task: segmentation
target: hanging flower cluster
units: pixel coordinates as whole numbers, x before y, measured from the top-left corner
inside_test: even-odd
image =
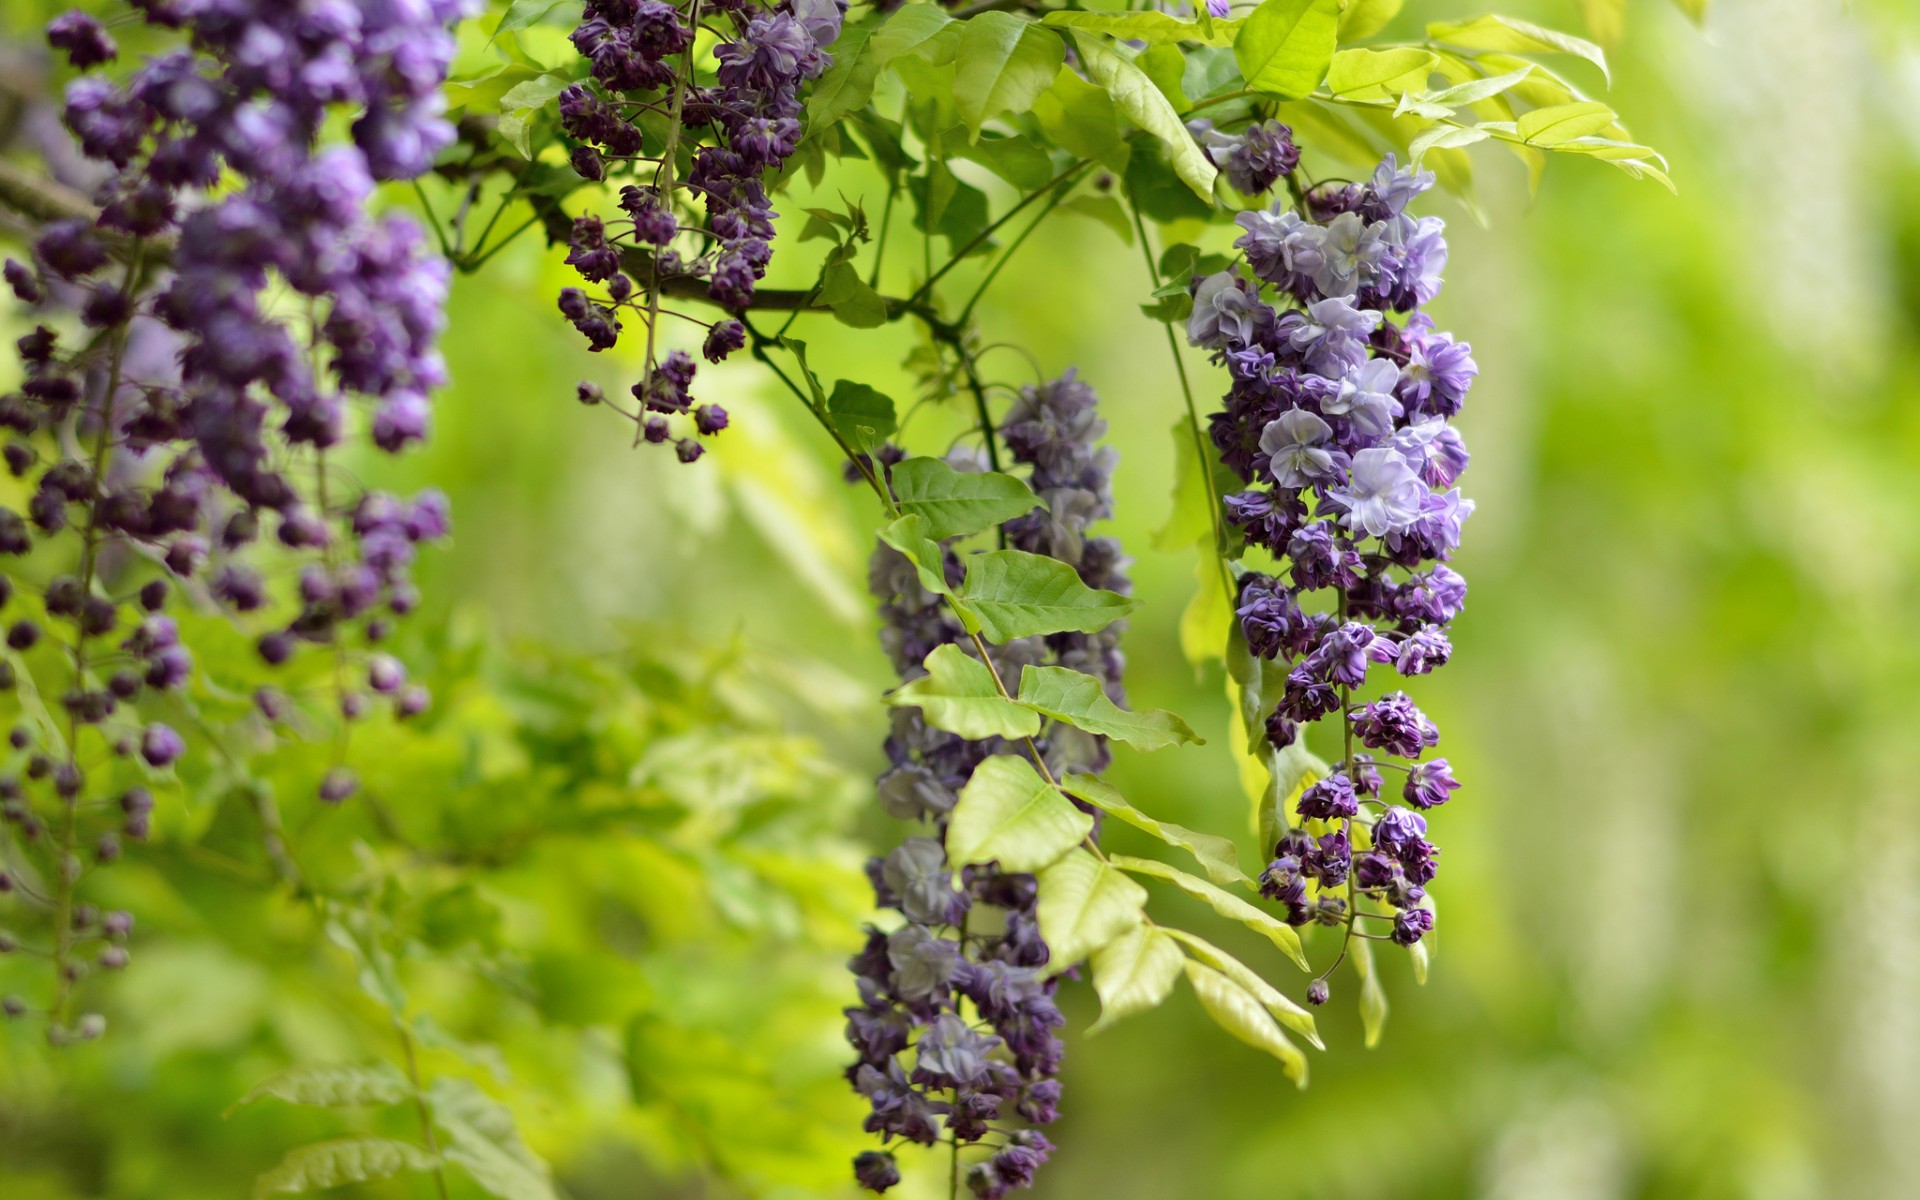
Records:
[[[304,644],[329,645],[337,657],[341,716],[358,718],[377,695],[408,716],[428,703],[391,656],[345,650],[350,635],[375,643],[418,600],[408,574],[418,545],[447,535],[446,502],[435,492],[408,501],[355,487],[326,458],[359,427],[390,453],[426,436],[429,391],[446,380],[436,340],[449,276],[411,221],[367,214],[375,182],[418,176],[453,137],[438,93],[454,51],[447,25],[468,10],[467,0],[286,4],[152,0],[134,4],[151,27],[180,31],[183,46],[151,57],[119,83],[92,70],[116,62],[119,48],[102,24],[76,10],[51,22],[48,40],[83,72],[66,90],[65,124],[100,174],[97,218],[54,221],[38,233],[30,264],[7,260],[4,279],[19,302],[45,321],[18,342],[21,390],[0,398],[7,467],[33,484],[25,515],[0,508],[0,553],[34,556],[17,581],[43,575],[38,608],[57,628],[42,650],[63,661],[62,721],[24,723],[11,734],[25,771],[0,777],[6,816],[29,844],[51,840],[39,810],[61,814],[40,888],[71,896],[78,860],[63,861],[85,825],[99,863],[117,857],[120,836],[145,837],[152,800],[139,788],[92,803],[81,731],[97,727],[112,752],[164,770],[187,749],[178,731],[137,716],[143,695],[181,690],[194,661],[166,607],[179,588],[257,633],[260,658],[278,667]],[[86,907],[69,905],[73,928],[54,930],[62,972],[84,939],[117,937],[104,918],[82,925]],[[10,622],[6,641],[23,668],[44,633],[30,613]],[[350,143],[321,148],[322,126],[351,112]],[[322,783],[321,799],[344,800],[355,784],[343,767]],[[268,689],[258,700],[269,720],[290,716],[288,696]],[[125,961],[116,941],[99,959]]]
[[[904,918],[894,931],[869,930],[867,945],[851,962],[863,1004],[848,1010],[847,1036],[859,1055],[848,1077],[872,1107],[868,1131],[929,1146],[949,1135],[961,1144],[979,1144],[1002,1122],[1050,1123],[1057,1115],[1061,1042],[1053,1031],[1065,1022],[1053,999],[1057,981],[1040,975],[1051,955],[1037,925],[1035,877],[970,865],[956,877],[942,847],[945,822],[973,771],[993,754],[1026,753],[1026,744],[964,738],[928,726],[917,707],[896,708],[886,750],[892,766],[877,782],[885,811],[928,829],[868,865],[879,904]],[[1114,538],[1089,536],[1090,525],[1111,515],[1113,452],[1097,444],[1106,431],[1093,391],[1072,375],[1022,391],[998,432],[1015,461],[1024,466],[1043,507],[1002,527],[1011,547],[1069,562],[1089,586],[1127,591],[1126,560]],[[874,554],[870,580],[882,616],[882,644],[904,681],[918,676],[925,656],[944,644],[969,647],[963,627],[922,584],[908,559],[883,545]],[[1058,665],[1094,673],[1117,703],[1123,699],[1117,627],[1096,634],[1066,633],[1014,640],[993,650],[993,665],[1012,691],[1027,666]],[[1051,1149],[1046,1137],[1033,1129],[1014,1129],[965,1176],[973,1195],[991,1199],[1028,1185]],[[1054,773],[1098,773],[1110,761],[1105,739],[1056,723],[1032,743]],[[900,1179],[891,1154],[871,1150],[855,1160],[856,1178],[866,1188],[882,1192]],[[979,458],[956,451],[956,465],[979,470]],[[948,549],[947,574],[958,579],[962,561]],[[972,1004],[977,1024],[960,1015],[962,1001]]]
[[[1445,665],[1451,653],[1447,626],[1464,604],[1465,581],[1446,565],[1473,505],[1453,486],[1469,456],[1451,425],[1477,370],[1468,350],[1415,310],[1436,296],[1447,253],[1440,219],[1409,215],[1408,204],[1433,183],[1431,174],[1400,169],[1390,156],[1365,184],[1317,188],[1307,194],[1305,216],[1283,204],[1239,215],[1248,275],[1232,269],[1196,281],[1188,336],[1227,367],[1233,384],[1210,430],[1223,459],[1250,487],[1226,499],[1227,516],[1252,544],[1289,563],[1284,578],[1250,574],[1242,580],[1237,614],[1251,652],[1289,664],[1284,693],[1266,726],[1275,748],[1296,742],[1302,725],[1336,713],[1346,724],[1347,755],[1331,775],[1307,788],[1297,807],[1305,826],[1286,832],[1261,880],[1263,893],[1284,906],[1289,923],[1349,924],[1368,913],[1350,909],[1359,895],[1391,906],[1391,939],[1409,946],[1433,926],[1422,901],[1437,867],[1423,812],[1444,803],[1457,787],[1446,758],[1423,758],[1440,733],[1403,692],[1355,701],[1374,666],[1408,678]],[[1397,772],[1389,796],[1381,769]]]
[[[690,392],[697,364],[685,351],[656,352],[662,290],[679,281],[705,280],[706,297],[730,311],[748,307],[771,259],[775,216],[763,181],[792,155],[802,134],[800,89],[832,63],[824,49],[839,35],[844,7],[838,0],[786,0],[772,9],[738,0],[590,0],[571,41],[590,64],[591,81],[571,85],[558,96],[562,129],[579,143],[570,157],[576,171],[589,181],[619,183],[619,217],[583,214],[573,224],[567,261],[598,293],[571,286],[560,293],[559,308],[597,353],[618,344],[624,312],[645,325],[647,344],[645,373],[632,390],[642,439],[675,446],[680,461],[693,462],[704,450],[697,438],[675,434],[669,418],[690,413],[693,432],[708,437],[727,427],[728,415],[719,405],[695,403]],[[737,319],[707,325],[703,356],[716,364],[746,344],[746,329]],[[719,67],[711,78],[696,76],[692,49],[697,28],[713,29],[712,20],[724,21],[726,34],[712,50]],[[623,271],[623,254],[632,251],[646,255],[645,277],[636,280]],[[578,398],[590,404],[604,399],[592,384],[582,384]],[[686,178],[676,178],[681,152],[692,147]]]

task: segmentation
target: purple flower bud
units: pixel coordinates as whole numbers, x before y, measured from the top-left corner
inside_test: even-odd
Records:
[[[358,791],[359,781],[352,771],[344,767],[335,767],[327,772],[322,781],[318,791],[319,799],[324,803],[339,804]]]
[[[186,745],[180,735],[166,724],[155,723],[147,726],[142,734],[140,749],[143,759],[154,768],[167,768],[185,753]]]

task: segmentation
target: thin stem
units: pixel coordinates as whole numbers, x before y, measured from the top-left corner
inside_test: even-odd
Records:
[[[431,1110],[423,1089],[413,1038],[408,1028],[396,1013],[395,1025],[403,1048],[406,1070],[411,1086],[425,1145],[434,1158],[433,1175],[439,1200],[449,1200],[449,1190],[443,1168]]]
[[[1004,268],[1020,247],[1065,197],[1068,189],[1061,188],[1055,190],[1049,200],[1035,220],[1020,233],[985,274],[974,292],[962,309],[955,323],[964,325],[999,272]]]
[[[895,200],[899,190],[898,176],[890,176],[888,194],[884,204],[881,222],[875,246],[875,253],[868,280],[869,287],[877,290],[879,283]]]
[[[414,179],[412,186],[421,205],[423,213],[438,242],[443,256],[452,261],[456,257],[446,234],[419,180]]]
[[[75,940],[73,930],[74,899],[79,876],[74,855],[78,791],[63,799],[62,826],[55,870],[58,883],[55,911],[55,1000],[50,1013],[57,1024],[65,1023],[72,990],[68,969]],[[113,338],[109,370],[98,415],[91,465],[91,484],[96,489],[104,486],[105,469],[112,436],[114,406],[124,366],[130,322],[122,322]],[[90,504],[83,536],[79,594],[91,598],[96,573],[102,504]],[[84,623],[77,625],[71,654],[74,688],[78,692],[86,687],[88,633]],[[67,766],[78,773],[80,724],[76,708],[68,709]],[[141,256],[137,244],[122,281],[122,292],[130,298],[141,269]]]
[[[1018,201],[1004,214],[992,222],[956,251],[948,261],[925,280],[909,299],[909,306],[916,304],[928,295],[935,284],[1023,209],[1077,175],[1091,164],[1090,160],[1081,159],[1074,162],[1041,187]],[[929,243],[933,233],[928,230]]]

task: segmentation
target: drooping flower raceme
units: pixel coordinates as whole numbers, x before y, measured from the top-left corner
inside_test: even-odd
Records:
[[[101,24],[78,10],[55,19],[47,37],[82,73],[67,86],[64,113],[100,208],[96,219],[57,220],[39,230],[29,263],[7,261],[4,276],[16,299],[43,322],[17,345],[26,381],[0,402],[9,470],[33,482],[26,515],[0,509],[0,552],[34,556],[18,578],[44,577],[40,612],[71,630],[30,671],[60,660],[70,684],[55,694],[69,728],[23,723],[13,740],[31,754],[25,779],[0,778],[8,817],[24,835],[38,831],[37,803],[87,818],[62,820],[67,842],[100,812],[117,814],[119,827],[92,834],[97,861],[117,857],[120,836],[145,837],[153,801],[138,787],[93,805],[79,732],[95,728],[116,753],[164,770],[188,750],[176,729],[139,718],[146,695],[179,692],[195,660],[166,607],[181,589],[257,634],[260,658],[278,667],[305,645],[326,646],[334,657],[339,718],[352,720],[379,696],[408,716],[428,703],[391,656],[347,648],[350,635],[375,643],[418,600],[409,576],[417,546],[449,532],[445,500],[431,492],[409,501],[358,487],[327,455],[356,434],[393,453],[427,435],[430,391],[446,380],[436,345],[448,270],[408,219],[369,215],[375,184],[422,174],[453,135],[438,92],[455,49],[447,25],[468,10],[467,0],[342,0],[298,5],[232,2],[132,4],[163,41],[177,30],[176,44],[113,79],[119,47]],[[41,641],[31,613],[8,626],[9,648],[23,655]],[[92,927],[59,933],[62,976],[74,974],[71,948],[105,933]],[[288,697],[272,690],[258,697],[262,716],[279,723],[293,714]],[[355,789],[343,767],[319,787],[322,799],[340,800]],[[323,129],[344,117],[345,141],[323,145]],[[75,871],[62,861],[47,868],[69,888]]]
[[[1040,977],[1051,956],[1037,926],[1035,877],[967,866],[956,878],[942,848],[946,820],[973,771],[993,754],[1026,753],[1026,743],[967,739],[928,726],[917,707],[896,708],[886,750],[892,765],[877,783],[882,807],[924,829],[869,865],[879,904],[902,918],[895,930],[870,930],[866,946],[851,962],[863,1003],[848,1010],[847,1036],[859,1056],[848,1077],[871,1106],[868,1131],[929,1146],[944,1138],[995,1148],[967,1169],[966,1183],[974,1195],[991,1199],[1028,1184],[1051,1148],[1045,1136],[1026,1126],[1049,1124],[1058,1113],[1061,1016],[1054,1002],[1055,980]],[[1070,373],[1056,382],[1023,390],[998,431],[1044,506],[1003,527],[1010,547],[1067,561],[1088,585],[1126,592],[1125,559],[1116,540],[1089,534],[1092,523],[1110,516],[1113,453],[1097,445],[1105,429],[1092,390]],[[973,652],[964,630],[903,556],[882,545],[873,558],[870,582],[881,609],[883,646],[903,680],[920,676],[926,655],[951,643]],[[1092,634],[1070,632],[1016,640],[993,649],[993,664],[1012,691],[1026,666],[1063,665],[1100,677],[1116,702],[1123,700],[1117,627]],[[1054,773],[1100,771],[1109,761],[1105,739],[1056,723],[1033,743]],[[855,1178],[868,1189],[882,1192],[900,1179],[890,1153],[870,1151],[855,1160]],[[957,578],[961,560],[949,549],[948,571]],[[962,453],[955,465],[979,467]]]
[[[1438,331],[1418,307],[1435,297],[1447,254],[1441,221],[1407,212],[1433,176],[1400,168],[1390,156],[1365,184],[1313,189],[1304,215],[1281,204],[1239,215],[1248,274],[1232,269],[1196,281],[1188,336],[1228,369],[1232,385],[1209,430],[1224,461],[1250,486],[1226,500],[1226,516],[1249,540],[1287,563],[1283,576],[1247,575],[1241,583],[1237,614],[1250,651],[1288,666],[1285,689],[1266,725],[1274,747],[1292,746],[1306,723],[1337,714],[1347,752],[1329,776],[1308,787],[1260,882],[1291,923],[1352,924],[1363,916],[1392,922],[1386,936],[1412,945],[1433,925],[1424,890],[1435,874],[1438,849],[1426,839],[1426,811],[1445,803],[1458,786],[1445,757],[1429,757],[1440,732],[1403,691],[1361,699],[1372,673],[1412,678],[1445,664],[1452,653],[1447,626],[1464,605],[1465,583],[1447,564],[1473,506],[1454,486],[1469,457],[1450,420],[1460,409],[1477,369],[1467,346]],[[1377,915],[1358,901],[1385,905]],[[1309,998],[1325,1000],[1323,981]]]
[[[567,87],[558,97],[562,128],[577,144],[571,163],[587,180],[619,182],[619,215],[582,214],[573,224],[567,261],[595,291],[573,286],[561,291],[559,307],[597,353],[618,344],[625,315],[646,329],[645,375],[632,389],[641,440],[674,446],[681,462],[693,462],[704,452],[699,437],[717,434],[730,419],[719,404],[695,404],[690,389],[698,365],[685,350],[662,351],[658,344],[662,289],[700,284],[707,298],[736,313],[749,305],[771,259],[774,217],[764,180],[792,155],[802,135],[800,88],[832,64],[824,48],[838,38],[844,7],[838,0],[785,0],[770,8],[737,0],[590,0],[571,42],[588,61],[590,79]],[[740,320],[728,318],[707,326],[701,353],[715,364],[746,344],[747,330]],[[717,24],[724,36],[713,51],[718,67],[711,76],[695,73],[694,29]],[[581,384],[579,399],[590,404],[604,399],[592,384]],[[678,157],[691,147],[690,166],[682,180]]]

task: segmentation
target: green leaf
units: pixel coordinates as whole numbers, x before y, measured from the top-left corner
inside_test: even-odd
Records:
[[[308,1192],[388,1178],[405,1171],[432,1171],[440,1161],[426,1150],[407,1142],[377,1137],[349,1137],[304,1146],[289,1152],[277,1166],[260,1176],[254,1185],[255,1198],[279,1194]]]
[[[324,1107],[375,1106],[395,1103],[411,1095],[413,1088],[398,1071],[384,1063],[368,1066],[318,1066],[296,1067],[279,1073],[257,1084],[230,1108],[228,1112],[263,1098],[271,1097],[293,1104]]]
[[[1310,94],[1324,77],[1335,50],[1338,19],[1338,0],[1265,0],[1245,22],[1234,42],[1234,53],[1249,88],[1290,99]]]
[[[1587,101],[1535,109],[1520,115],[1516,123],[1516,131],[1521,140],[1532,145],[1551,147],[1580,138],[1585,138],[1612,127],[1619,119],[1607,104]]]
[[[953,45],[958,43],[958,33],[948,33],[957,23],[934,4],[910,4],[897,9],[870,41],[871,54],[878,65],[883,68],[902,56],[918,55],[944,61],[951,58]]]
[[[1462,148],[1488,139],[1491,135],[1489,131],[1475,127],[1463,127],[1444,125],[1436,125],[1413,138],[1409,146],[1413,164],[1418,165],[1429,149]]]
[[[1038,874],[1037,920],[1051,954],[1046,974],[1057,974],[1074,966],[1115,939],[1141,925],[1147,894],[1143,887],[1081,847],[1077,848]]]
[[[1464,23],[1437,23],[1428,25],[1427,32],[1430,40],[1470,49],[1514,53],[1562,53],[1582,58],[1597,67],[1610,84],[1610,72],[1604,51],[1592,42],[1518,19],[1489,14]]]
[[[1579,0],[1579,7],[1588,32],[1595,41],[1606,46],[1617,46],[1624,32],[1625,14],[1628,0]]]
[[[1316,1020],[1312,1012],[1289,998],[1241,961],[1212,943],[1187,931],[1169,928],[1167,932],[1186,946],[1193,956],[1226,975],[1255,996],[1281,1024],[1301,1036],[1317,1049],[1325,1050],[1325,1046],[1317,1032]]]
[[[1349,957],[1361,982],[1358,1009],[1362,1022],[1365,1046],[1370,1049],[1378,1046],[1389,1010],[1388,1002],[1375,965],[1370,942],[1357,938],[1351,942]]]
[[[808,125],[810,130],[820,130],[832,126],[848,114],[864,107],[870,102],[879,75],[884,66],[875,51],[878,33],[870,27],[849,28],[836,44],[833,55],[834,63],[813,85],[807,100]]]
[[[1325,81],[1328,91],[1337,96],[1367,98],[1396,94],[1424,88],[1429,75],[1440,60],[1434,52],[1415,47],[1399,47],[1379,50],[1363,48],[1340,51],[1333,56]]]
[[[1073,805],[1062,793],[1040,777],[1026,759],[1008,755],[991,756],[977,768],[961,791],[950,817],[945,842],[950,861],[957,866],[997,861],[1005,872],[1037,872],[1052,864],[1080,843],[1092,832],[1093,819]]]
[[[1134,230],[1124,207],[1112,195],[1076,195],[1058,205],[1058,211],[1076,213],[1092,219],[1112,230],[1125,244],[1132,246],[1134,239]]]
[[[996,550],[968,558],[964,582],[957,593],[989,640],[999,643],[1033,635],[1066,632],[1097,632],[1135,607],[1135,601],[1113,592],[1086,587],[1072,566],[1055,559],[1015,550]]]
[[[1338,39],[1343,43],[1357,41],[1375,35],[1399,14],[1404,0],[1346,0],[1338,25]]]
[[[1156,1007],[1167,998],[1182,970],[1185,960],[1173,938],[1156,926],[1141,924],[1118,936],[1093,953],[1091,963],[1094,987],[1103,1008],[1099,1020],[1086,1031],[1091,1035],[1127,1016]]]
[[[886,703],[894,707],[911,706],[920,708],[928,725],[975,741],[995,736],[1012,739],[1031,737],[1040,732],[1040,715],[1003,697],[989,667],[966,654],[957,644],[937,646],[922,663],[927,674],[887,693]]]
[[[949,151],[952,156],[980,163],[995,174],[1025,191],[1037,190],[1051,180],[1055,174],[1052,161],[1046,151],[1025,136],[982,136],[976,143],[954,146]]]
[[[543,108],[557,96],[571,81],[559,73],[549,73],[517,84],[502,95],[499,108],[508,112]]]
[[[1417,103],[1424,110],[1427,106],[1446,109],[1480,103],[1521,84],[1538,69],[1538,64],[1524,63],[1515,70],[1486,78],[1470,79],[1442,90],[1405,98],[1397,113],[1408,111]]]
[[[528,28],[538,23],[550,12],[559,6],[560,0],[513,0],[497,25],[492,36],[496,39],[503,33],[514,32]]]
[[[1121,115],[1139,128],[1154,135],[1162,143],[1173,171],[1211,210],[1213,187],[1218,171],[1187,130],[1174,107],[1148,75],[1100,36],[1082,33],[1075,36],[1084,67],[1095,82],[1104,89]]]
[[[1063,721],[1085,731],[1118,740],[1145,752],[1179,744],[1204,742],[1179,716],[1162,710],[1131,712],[1120,708],[1108,697],[1101,681],[1086,673],[1056,666],[1031,666],[1022,670],[1018,700],[1054,720]]]
[[[1041,18],[1044,25],[1107,35],[1120,40],[1140,41],[1152,46],[1192,42],[1221,47],[1229,46],[1243,21],[1215,19],[1210,32],[1197,22],[1183,20],[1162,12],[1152,11],[1123,13],[1070,11],[1053,11]]]
[[[887,441],[898,429],[894,405],[890,397],[865,384],[843,379],[835,382],[832,394],[827,398],[826,409],[828,419],[840,436],[857,450],[869,453]]]
[[[892,471],[893,488],[902,512],[922,516],[928,524],[928,536],[940,540],[977,533],[1033,510],[1040,502],[1025,482],[1000,472],[959,472],[939,458],[915,457],[897,464]]]
[[[954,93],[956,108],[976,139],[984,121],[1008,111],[1025,112],[1036,98],[1051,86],[1064,60],[1065,48],[1059,36],[1030,21],[1003,11],[989,11],[970,19],[963,27],[957,54]]]
[[[1037,98],[1033,107],[1033,114],[1043,134],[1055,144],[1079,157],[1098,161],[1115,170],[1124,170],[1128,164],[1129,148],[1122,137],[1122,118],[1105,91],[1083,79],[1071,69],[1062,67],[1048,91]]]
[[[898,518],[879,531],[879,539],[906,557],[917,568],[922,586],[932,593],[949,596],[953,594],[944,577],[944,555],[939,545],[927,536],[927,523],[923,517],[910,514]],[[974,625],[965,611],[959,611],[963,622]]]
[[[1263,935],[1304,970],[1309,968],[1295,930],[1278,919],[1214,885],[1163,863],[1124,855],[1112,855],[1109,859],[1115,866],[1171,883],[1205,903],[1217,913]]]
[[[1185,113],[1193,106],[1182,90],[1185,64],[1184,56],[1176,45],[1152,46],[1135,57],[1134,62],[1148,77],[1179,114]]]
[[[1302,1088],[1306,1085],[1307,1065],[1305,1055],[1291,1042],[1254,995],[1225,974],[1197,961],[1189,960],[1185,963],[1186,974],[1204,1009],[1225,1030],[1250,1045],[1274,1055],[1281,1063],[1286,1076]]]
[[[887,323],[887,311],[885,303],[875,290],[865,282],[850,264],[842,262],[828,266],[822,276],[819,301],[832,309],[836,319],[850,327],[864,329],[876,328]]]
[[[435,1123],[447,1136],[446,1160],[460,1167],[483,1191],[502,1200],[555,1200],[548,1166],[524,1144],[510,1110],[466,1080],[441,1077],[429,1088]]]
[[[1062,786],[1069,794],[1170,845],[1185,850],[1195,858],[1211,880],[1218,884],[1250,882],[1237,865],[1237,853],[1231,839],[1189,830],[1176,824],[1158,821],[1134,806],[1109,784],[1095,776],[1071,773],[1062,780]]]

